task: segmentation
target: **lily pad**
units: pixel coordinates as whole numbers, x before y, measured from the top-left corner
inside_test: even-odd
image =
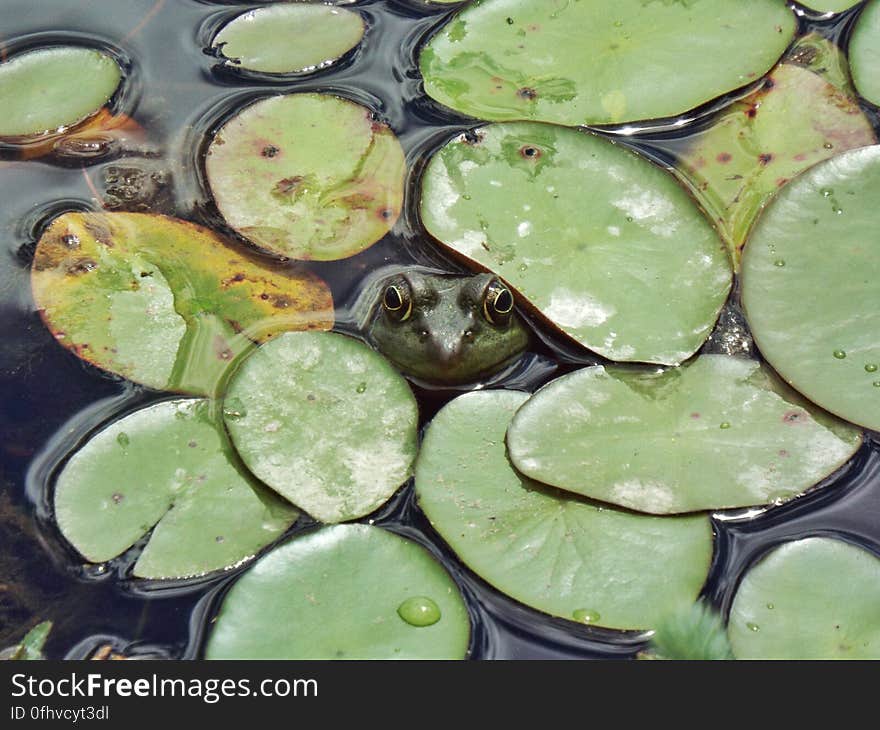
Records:
[[[382,357],[358,340],[334,333],[287,333],[258,348],[242,364],[229,383],[223,409],[227,427],[238,451],[247,467],[265,483],[316,518],[327,523],[356,519],[377,509],[409,478],[417,449],[418,405],[405,379]]]
[[[824,13],[837,13],[848,9],[862,2],[862,0],[799,0],[800,3],[806,7]]]
[[[310,71],[330,65],[358,44],[365,32],[365,24],[359,13],[319,4],[283,4],[277,3],[245,12],[237,16],[222,28],[213,41],[213,47],[233,65],[253,71],[276,74]]]
[[[328,287],[314,275],[300,270],[274,268],[245,256],[208,229],[166,216],[130,213],[68,213],[56,218],[37,243],[32,273],[33,296],[46,324],[59,342],[80,357],[104,369],[155,388],[199,394],[212,394],[232,362],[252,346],[252,341],[262,341],[282,331],[296,329],[329,329],[333,323],[333,303]]]
[[[37,49],[16,55],[0,63],[0,108],[4,109],[0,122],[0,137],[26,137],[59,131],[77,124],[97,112],[110,100],[122,78],[122,72],[116,61],[100,51],[78,46],[53,46]]]
[[[584,0],[573,3],[549,3],[542,0],[478,0],[467,5],[424,48],[419,59],[427,94],[448,107],[477,118],[495,121],[527,119],[569,125],[608,124],[678,115],[759,78],[772,67],[793,38],[796,18],[781,0],[699,0],[618,0],[611,9],[605,0]]]
[[[794,498],[824,478],[851,457],[861,443],[861,432],[807,405],[756,361],[719,355],[703,355],[687,366],[660,372],[619,368],[589,367],[559,378],[538,391],[512,420],[507,439],[511,461],[525,476],[586,496],[642,512],[665,514],[776,503]]]
[[[237,581],[225,598],[206,647],[206,659],[463,659],[467,652],[470,630],[467,609],[454,581],[423,547],[379,528],[362,525],[336,525],[293,539],[264,556]],[[414,617],[408,607],[423,606],[422,616],[430,613],[431,623]]]
[[[880,106],[880,2],[873,0],[864,7],[853,31],[849,46],[849,57],[854,84],[861,95],[875,105]]]
[[[827,410],[847,420],[880,431],[880,283],[880,212],[876,203],[880,197],[880,145],[843,153],[814,167],[783,188],[758,221],[744,252],[742,278],[742,301],[755,341],[765,358],[796,389]]]
[[[609,359],[676,364],[691,356],[707,338],[731,287],[731,266],[722,242],[688,195],[669,174],[633,153],[589,133],[541,124],[525,122],[484,126],[452,140],[431,159],[422,182],[421,217],[428,231],[458,255],[499,275],[554,325],[581,344]]]
[[[880,560],[876,555],[843,541],[824,537],[813,537],[786,543],[770,552],[746,573],[735,595],[731,609],[728,630],[735,655],[740,659],[880,659]]]
[[[691,185],[697,198],[717,222],[719,231],[727,242],[737,263],[749,232],[757,216],[777,190],[798,174],[818,162],[849,149],[873,144],[876,140],[871,124],[854,98],[806,68],[791,64],[782,64],[769,76],[767,85],[729,107],[715,124],[691,138],[679,161],[682,177]],[[813,44],[802,48],[817,49]]]
[[[219,130],[208,148],[205,165],[209,184],[218,208],[230,226],[261,248],[281,256],[297,259],[334,260],[349,257],[371,246],[392,228],[402,208],[405,162],[402,147],[388,126],[376,120],[368,109],[347,100],[328,95],[305,93],[266,98],[244,109]]]
[[[198,398],[159,402],[128,415],[99,431],[69,460],[58,477],[54,499],[56,520],[63,535],[89,562],[102,562],[118,556],[147,534],[150,539],[133,568],[134,576],[159,579],[186,578],[239,565],[282,534],[296,519],[298,512],[241,473],[212,412],[212,403]]]
[[[505,455],[504,434],[515,411],[527,400],[527,394],[507,390],[466,393],[452,401],[437,414],[427,430],[416,468],[416,489],[420,506],[438,532],[466,565],[501,592],[538,610],[573,621],[621,629],[645,629],[694,601],[706,578],[712,554],[712,530],[707,516],[653,517],[614,510],[540,485],[516,473]]]

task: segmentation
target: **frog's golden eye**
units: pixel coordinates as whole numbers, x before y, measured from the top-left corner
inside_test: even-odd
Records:
[[[386,311],[391,316],[398,321],[403,322],[410,316],[412,309],[412,301],[409,289],[403,283],[398,284],[391,284],[385,290],[382,301],[383,306]]]
[[[483,303],[483,310],[486,320],[495,326],[501,326],[506,325],[509,320],[514,308],[514,299],[511,291],[498,280],[493,280],[487,287],[484,294]]]

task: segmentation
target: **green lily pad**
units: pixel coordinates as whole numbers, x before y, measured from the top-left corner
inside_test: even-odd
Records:
[[[849,58],[854,83],[861,96],[880,107],[880,2],[873,0],[864,7],[853,31],[849,46]]]
[[[740,659],[880,659],[880,559],[875,555],[841,540],[822,537],[814,537],[789,542],[773,550],[748,571],[739,586],[731,607],[728,631],[735,655]]]
[[[737,263],[749,232],[757,216],[777,190],[798,174],[818,162],[849,149],[873,144],[876,140],[871,124],[854,98],[806,68],[782,63],[768,78],[768,85],[730,106],[715,124],[691,138],[680,159],[679,169],[701,203],[715,220]],[[802,49],[818,49],[815,44]]]
[[[580,494],[634,510],[662,514],[779,503],[800,495],[847,461],[861,444],[861,432],[807,405],[756,361],[719,355],[703,355],[686,366],[661,372],[597,366],[581,369],[553,381],[536,393],[514,418],[506,437],[511,461],[525,476]]]
[[[418,406],[407,382],[384,358],[356,339],[333,333],[287,333],[258,348],[243,363],[229,383],[223,409],[227,427],[238,452],[249,469],[265,483],[316,518],[327,523],[356,519],[377,509],[409,478],[417,449]]]
[[[876,306],[880,296],[880,238],[876,235],[880,221],[880,145],[843,153],[812,168],[781,190],[758,221],[744,252],[742,272],[742,301],[755,341],[765,358],[795,389],[817,404],[844,419],[880,431],[880,311]]]
[[[381,529],[364,525],[335,525],[291,540],[263,557],[238,580],[224,599],[204,653],[207,659],[463,659],[467,652],[470,630],[467,609],[455,583],[437,561],[421,546]],[[430,614],[430,622],[412,617],[413,606],[422,607],[421,615]]]
[[[799,0],[800,3],[806,7],[824,13],[837,13],[848,9],[862,2],[862,0]]]
[[[424,48],[419,59],[427,94],[448,107],[478,118],[494,121],[527,119],[570,125],[618,123],[677,115],[759,78],[771,68],[791,41],[795,30],[795,17],[781,0],[682,0],[617,0],[612,9],[605,0],[553,3],[536,0],[478,0],[467,5]]]
[[[77,46],[53,46],[25,52],[0,63],[0,106],[4,114],[0,118],[0,137],[24,137],[56,132],[77,124],[96,113],[109,101],[122,79],[121,69],[115,60],[100,51]]]
[[[149,532],[149,540],[133,569],[135,577],[161,579],[185,578],[236,566],[279,537],[295,520],[298,512],[263,488],[253,484],[236,466],[234,457],[212,413],[212,402],[199,399],[162,401],[128,415],[98,432],[70,459],[59,475],[54,498],[55,516],[62,534],[89,562],[103,562],[121,554]]]
[[[671,175],[627,150],[588,133],[533,122],[489,125],[453,139],[431,159],[422,181],[421,218],[429,232],[449,248],[478,266],[496,272],[548,320],[578,342],[608,359],[676,364],[690,357],[708,336],[729,291],[732,277],[729,258],[715,231]]]
[[[276,3],[249,11],[237,16],[222,28],[213,41],[213,47],[233,64],[242,68],[260,72],[278,74],[310,71],[328,66],[359,44],[365,30],[365,24],[359,13],[320,4],[286,4]]]
[[[655,517],[622,512],[547,488],[519,475],[511,466],[505,454],[504,434],[515,411],[529,396],[509,390],[465,393],[444,407],[429,425],[416,467],[416,489],[420,506],[436,530],[466,565],[501,592],[538,610],[573,621],[621,629],[645,629],[693,602],[706,578],[712,554],[712,530],[707,516]]]
[[[349,257],[371,246],[392,228],[402,208],[405,162],[402,147],[388,126],[375,120],[369,110],[352,102],[329,95],[305,93],[266,98],[244,109],[221,128],[209,146],[205,162],[208,181],[218,209],[232,228],[261,248],[281,256],[297,259],[334,260]]]
[[[333,303],[328,287],[315,275],[299,270],[273,268],[241,254],[213,232],[191,223],[158,215],[127,213],[68,213],[56,218],[38,242],[31,276],[34,299],[46,323],[60,344],[101,368],[155,388],[199,394],[212,394],[231,363],[256,342],[290,329],[329,329],[333,323]]]

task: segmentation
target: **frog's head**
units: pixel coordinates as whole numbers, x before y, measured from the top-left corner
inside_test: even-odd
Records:
[[[426,381],[451,384],[469,382],[498,371],[521,354],[529,343],[528,331],[515,311],[513,293],[498,278],[490,274],[459,276],[425,273],[412,270],[395,274],[382,282],[373,309],[366,336],[375,347],[403,372]]]

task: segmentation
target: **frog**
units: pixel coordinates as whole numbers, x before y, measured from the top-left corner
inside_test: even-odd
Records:
[[[364,335],[367,342],[404,374],[429,383],[452,385],[473,382],[500,372],[518,360],[526,351],[530,342],[529,330],[516,310],[514,293],[500,278],[488,273],[457,275],[409,269],[397,272],[381,281],[375,295]]]

